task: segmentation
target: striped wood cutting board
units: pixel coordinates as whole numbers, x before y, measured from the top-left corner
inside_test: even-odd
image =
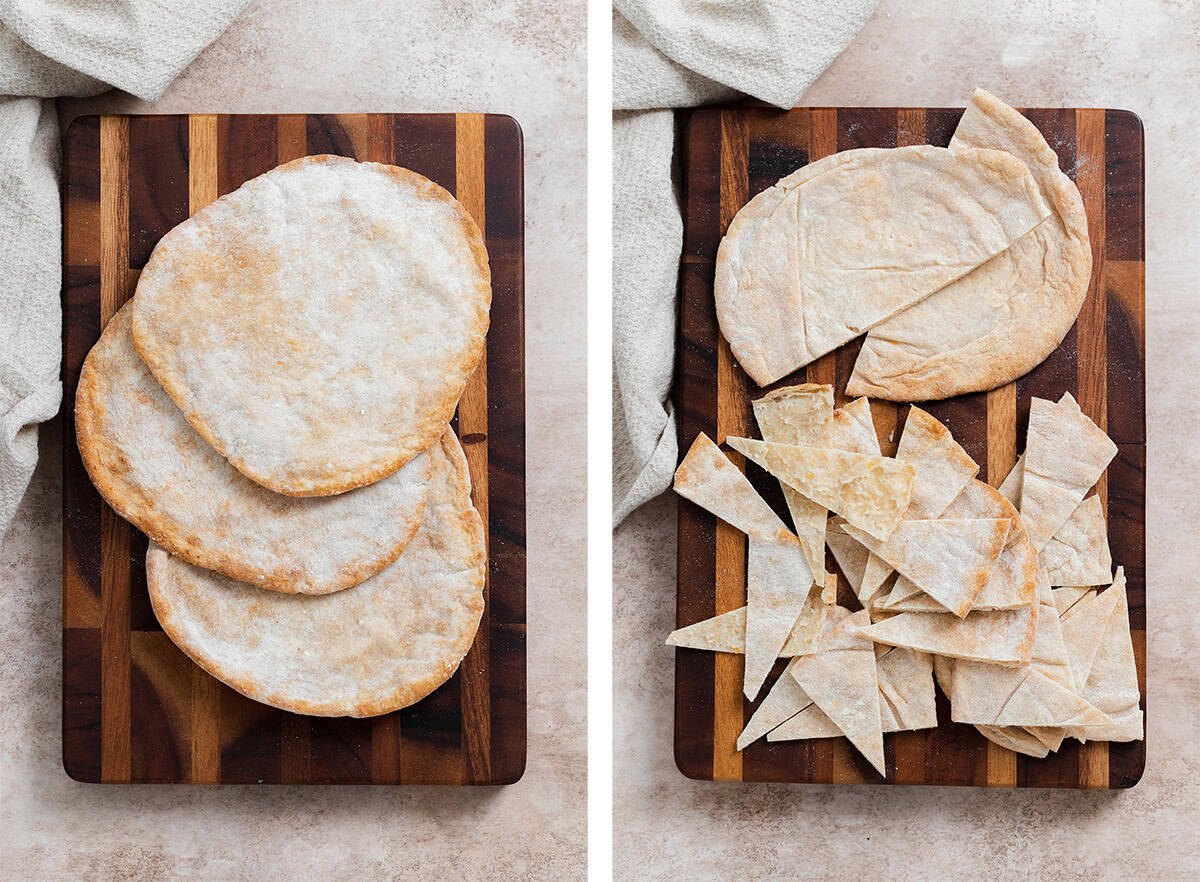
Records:
[[[981,467],[980,479],[998,486],[1022,449],[1031,396],[1057,399],[1068,390],[1120,448],[1097,490],[1105,506],[1114,561],[1125,566],[1135,653],[1145,708],[1145,620],[1144,513],[1145,467],[1143,138],[1140,120],[1130,112],[1098,109],[1025,110],[1058,154],[1062,169],[1076,181],[1083,196],[1091,232],[1094,266],[1088,295],[1075,326],[1041,367],[997,390],[921,405],[943,422]],[[713,302],[714,261],[722,234],[741,205],[794,169],[842,149],[925,144],[947,146],[962,110],[906,108],[819,108],[782,111],[745,107],[704,109],[688,114],[685,139],[685,239],[681,281],[680,367],[676,391],[681,455],[701,431],[721,444],[728,435],[758,435],[749,402],[763,393],[740,369],[718,331]],[[742,702],[742,656],[680,649],[676,653],[675,756],[680,770],[690,777],[704,780],[852,783],[883,781],[844,738],[772,743],[762,739],[738,754],[734,740],[759,703]],[[971,726],[949,723],[949,704],[938,692],[939,728],[885,735],[888,783],[1091,788],[1129,788],[1141,777],[1146,743],[1068,743],[1045,759],[1026,758],[989,742]],[[746,537],[690,502],[679,499],[677,627],[693,623],[745,604]],[[861,343],[861,337],[767,388],[811,381],[834,385],[839,406]],[[907,406],[875,400],[872,409],[884,454],[894,454]],[[746,473],[789,524],[777,482],[752,464]],[[778,662],[767,687],[784,666]]]
[[[526,745],[523,234],[523,149],[520,128],[509,116],[359,114],[355,115],[202,115],[85,117],[72,124],[65,138],[64,240],[63,759],[68,774],[79,781],[226,783],[510,783],[522,776]],[[73,402],[81,364],[106,322],[134,292],[139,274],[161,236],[206,204],[281,163],[321,152],[402,165],[432,178],[457,196],[484,231],[494,287],[486,358],[467,386],[454,419],[471,471],[473,500],[488,526],[489,562],[485,612],[474,644],[454,677],[417,705],[374,719],[318,718],[287,713],[245,698],[203,672],[168,640],[152,613],[145,585],[144,561],[147,539],[104,504],[83,469],[75,441]]]

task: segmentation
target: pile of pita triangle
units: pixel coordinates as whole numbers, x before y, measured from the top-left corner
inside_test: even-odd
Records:
[[[738,751],[762,737],[772,741],[844,736],[885,776],[883,733],[936,727],[935,684],[949,697],[952,721],[973,724],[990,740],[1026,755],[1044,757],[1068,739],[1139,741],[1143,724],[1122,567],[1113,572],[1102,500],[1089,494],[1115,454],[1116,446],[1080,409],[1069,393],[1057,402],[1033,398],[1025,453],[998,490],[976,479],[979,467],[939,421],[914,405],[908,412],[895,457],[882,456],[867,398],[835,408],[832,386],[809,384],[776,389],[752,404],[762,439],[728,437],[724,442],[779,480],[790,516],[790,527],[756,491],[741,469],[707,435],[699,435],[675,473],[675,491],[748,535],[746,605],[673,631],[668,645],[745,655],[744,698],[758,704],[737,741]],[[827,572],[826,549],[855,599],[839,606],[836,574]],[[778,658],[790,659],[782,675],[762,694]]]

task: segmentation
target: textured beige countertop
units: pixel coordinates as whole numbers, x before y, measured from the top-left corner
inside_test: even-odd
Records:
[[[0,878],[29,879],[540,878],[581,878],[585,846],[585,622],[583,485],[585,338],[579,319],[585,303],[585,27],[582,1],[500,0],[481,5],[432,0],[389,6],[369,0],[320,4],[291,0],[257,2],[151,106],[119,95],[63,103],[63,116],[100,111],[218,112],[483,111],[510,113],[522,124],[525,136],[528,497],[528,764],[523,780],[506,788],[97,786],[74,783],[64,774],[60,758],[60,688],[61,460],[57,421],[45,427],[39,469],[0,553],[0,619],[5,623],[0,678]]]
[[[1200,693],[1196,659],[1200,635],[1200,549],[1196,525],[1200,520],[1200,401],[1194,391],[1200,322],[1195,304],[1200,293],[1200,161],[1197,75],[1200,64],[1200,12],[1192,2],[1161,0],[1105,4],[1076,0],[1053,3],[1013,0],[943,3],[884,0],[863,32],[808,92],[805,105],[962,106],[976,84],[1015,104],[1031,106],[1095,106],[1133,109],[1144,119],[1146,140],[1148,431],[1147,542],[1148,674],[1148,756],[1145,777],[1131,792],[1096,792],[707,784],[684,779],[672,762],[673,652],[661,643],[674,624],[675,502],[664,496],[635,513],[616,533],[614,554],[615,732],[615,865],[619,879],[972,879],[1179,879],[1200,877],[1200,841],[1194,824],[1200,805],[1200,760],[1195,749]]]

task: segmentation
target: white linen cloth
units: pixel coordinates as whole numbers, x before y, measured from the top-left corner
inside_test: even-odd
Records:
[[[178,73],[244,9],[246,0],[0,0],[0,541],[30,480],[37,458],[37,425],[56,414],[61,401],[61,222],[59,188],[60,145],[54,97],[93,95],[115,87],[147,100],[158,98]]]
[[[682,240],[682,221],[672,173],[674,141],[673,108],[723,101],[745,94],[781,107],[794,107],[809,86],[854,37],[874,11],[875,0],[614,0],[613,27],[613,474],[614,526],[637,506],[668,488],[678,455],[674,418],[668,398],[674,371],[677,279]]]

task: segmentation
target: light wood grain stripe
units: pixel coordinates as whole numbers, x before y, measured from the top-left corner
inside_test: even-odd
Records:
[[[191,780],[195,783],[216,783],[220,778],[220,702],[221,684],[197,666],[193,670],[191,684]],[[194,214],[218,197],[218,128],[216,115],[207,114],[189,116],[189,214]]]
[[[490,611],[487,604],[475,639],[461,667],[462,738],[465,767],[470,781],[485,781],[491,774],[490,750],[491,732],[490,688],[488,678]],[[472,500],[484,523],[486,537],[489,525],[487,356],[485,351],[476,370],[465,387],[458,406],[458,433],[465,452],[471,476]],[[482,234],[486,236],[485,179],[485,122],[483,114],[460,114],[455,116],[455,196],[474,219]],[[487,601],[490,578],[485,578],[484,596]]]
[[[713,780],[741,780],[743,768],[742,755],[736,748],[736,740],[743,727],[744,656],[717,652],[714,662],[714,717]],[[748,165],[749,131],[744,114],[730,110],[721,116],[720,189],[720,223],[722,235],[749,195]],[[744,535],[725,522],[717,521],[715,542],[715,605],[717,614],[737,608],[746,603],[746,540]],[[743,371],[737,366],[726,339],[719,333],[717,350],[717,444],[722,444],[727,436],[749,434],[744,415],[748,409],[747,381]],[[741,455],[731,454],[730,459],[744,471],[745,465]]]
[[[101,709],[101,779],[106,782],[121,782],[130,780],[130,528],[108,505],[102,505],[100,523],[101,563],[101,671],[102,704]],[[126,117],[103,116],[100,122],[100,209],[101,225],[100,308],[102,329],[130,296],[128,171],[129,159],[129,123]]]
[[[1107,320],[1105,254],[1106,214],[1105,111],[1096,109],[1076,110],[1076,183],[1083,198],[1087,215],[1092,248],[1093,270],[1087,297],[1077,319],[1078,373],[1078,402],[1082,411],[1107,431]],[[1080,748],[1079,773],[1081,786],[1088,788],[1107,788],[1109,781],[1109,745],[1105,742],[1087,742]],[[1107,517],[1107,471],[1098,482],[1097,493]]]
[[[303,157],[307,154],[307,117],[303,114],[284,114],[277,117],[277,161],[281,165]]]

